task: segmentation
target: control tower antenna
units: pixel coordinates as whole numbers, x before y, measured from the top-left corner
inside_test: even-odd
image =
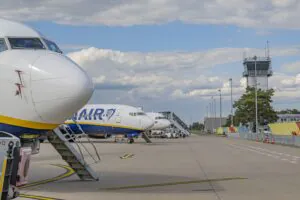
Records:
[[[265,57],[270,58],[270,52],[269,45],[269,41],[267,41],[267,56]]]
[[[243,54],[243,61],[246,57],[246,51],[244,51]]]

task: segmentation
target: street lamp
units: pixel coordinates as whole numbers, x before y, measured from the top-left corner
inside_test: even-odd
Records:
[[[221,89],[217,90],[219,91],[220,97],[220,127],[222,127],[222,102]]]
[[[229,81],[230,81],[231,93],[231,126],[233,126],[233,103],[232,90],[232,78],[230,78]]]
[[[214,117],[213,119],[214,113],[214,97],[213,96],[211,97],[212,101],[212,118],[211,116],[212,122],[212,133],[214,133],[214,125],[215,127],[214,121]]]
[[[209,114],[209,110],[207,109],[209,109],[207,105],[206,108],[206,114],[205,127],[206,132],[208,129],[209,123],[208,125],[209,118],[208,120]]]
[[[216,99],[214,99],[213,103],[214,101],[214,116],[215,122],[217,117],[216,116],[217,111],[216,110]]]
[[[210,101],[209,106],[210,111],[208,112],[210,112],[209,116],[211,116],[209,118],[210,122],[210,126],[209,124],[210,128],[210,132],[212,129],[213,124],[212,119],[212,104]]]
[[[253,57],[255,64],[255,117],[256,133],[258,133],[258,111],[257,100],[258,102],[257,95],[257,61],[256,63],[257,59],[257,56],[255,56]]]

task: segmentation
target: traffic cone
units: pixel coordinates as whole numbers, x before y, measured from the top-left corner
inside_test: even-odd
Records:
[[[275,140],[274,137],[272,137],[271,144],[275,144]]]
[[[269,136],[267,135],[266,139],[266,143],[267,143],[271,142],[269,140]]]

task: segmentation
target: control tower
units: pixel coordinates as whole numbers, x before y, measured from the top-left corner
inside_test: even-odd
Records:
[[[247,87],[255,87],[255,83],[256,79],[257,78],[257,88],[264,90],[268,90],[268,78],[273,74],[271,66],[271,60],[270,56],[262,57],[257,57],[256,56],[252,57],[244,58],[243,62],[244,68],[243,77],[247,77]],[[256,78],[255,75],[255,67],[256,69]]]

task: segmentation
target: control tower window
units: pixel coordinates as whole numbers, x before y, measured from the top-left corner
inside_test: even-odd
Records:
[[[12,49],[46,49],[45,47],[39,38],[8,38],[9,41]]]
[[[7,50],[7,47],[4,39],[0,38],[0,52]]]
[[[51,41],[44,38],[45,39],[43,39],[48,47],[49,50],[59,53],[63,53],[55,43]]]

